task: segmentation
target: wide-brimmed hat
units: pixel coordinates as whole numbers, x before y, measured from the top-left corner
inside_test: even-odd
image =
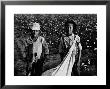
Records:
[[[35,24],[34,22],[31,29],[34,30],[40,30],[40,24],[35,22]]]

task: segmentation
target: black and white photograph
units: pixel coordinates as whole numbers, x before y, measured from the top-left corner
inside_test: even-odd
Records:
[[[6,85],[98,85],[96,84],[102,85],[106,83],[106,5],[89,5],[91,6],[85,5],[52,5],[48,4],[50,5],[7,5],[6,7],[5,24],[5,48],[6,46],[5,53],[5,66],[6,70],[5,73],[6,79],[5,77]]]
[[[14,14],[14,76],[97,76],[97,14]]]

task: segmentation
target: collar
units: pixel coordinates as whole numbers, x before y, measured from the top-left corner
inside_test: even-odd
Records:
[[[34,42],[37,41],[37,39],[41,36],[37,36],[36,38],[35,36],[33,40]]]
[[[68,37],[74,37],[76,35],[72,33],[73,34]]]

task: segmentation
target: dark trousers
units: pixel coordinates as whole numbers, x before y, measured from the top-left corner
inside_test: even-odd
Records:
[[[32,66],[31,75],[32,76],[41,76],[43,67],[43,61],[44,60],[40,59],[36,62],[33,62]]]
[[[79,76],[79,74],[77,68],[78,68],[77,64],[78,60],[76,61],[75,62],[73,66],[71,75],[74,76]]]

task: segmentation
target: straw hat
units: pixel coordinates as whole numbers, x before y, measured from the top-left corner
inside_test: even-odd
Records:
[[[40,30],[40,24],[35,22],[34,24],[33,22],[32,30]]]

